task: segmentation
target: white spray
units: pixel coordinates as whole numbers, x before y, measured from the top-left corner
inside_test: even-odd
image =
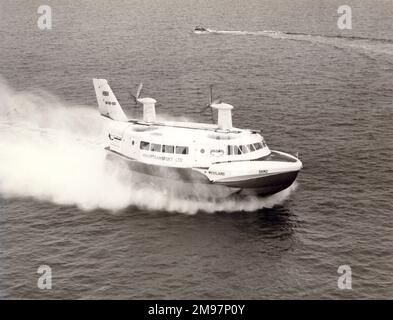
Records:
[[[177,197],[151,187],[141,185],[136,176],[120,164],[108,164],[105,160],[105,149],[107,120],[100,116],[96,109],[84,106],[68,105],[55,97],[44,92],[16,92],[0,79],[0,194],[4,197],[30,197],[63,205],[75,205],[84,210],[91,210],[99,208],[115,211],[132,206],[144,209],[182,212],[191,214],[201,211],[211,212],[224,211],[252,211],[265,207],[271,207],[285,200],[295,186],[273,196],[264,199],[253,197],[242,200],[216,200],[186,199]]]

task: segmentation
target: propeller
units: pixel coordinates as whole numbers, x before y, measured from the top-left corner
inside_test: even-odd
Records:
[[[130,91],[130,99],[134,100],[135,104],[137,104],[137,101],[140,97],[143,87],[143,83],[140,83],[138,87],[136,95],[133,95]]]
[[[130,93],[129,91],[130,99],[134,101],[134,112],[136,112],[137,108],[138,100],[140,97],[143,87],[143,83],[140,83],[137,89],[136,95],[133,95],[131,91]]]
[[[130,99],[134,101],[134,110],[136,110],[139,101],[141,104],[142,102],[138,100],[141,99],[141,95],[143,90],[143,83],[140,83],[138,86],[137,91],[135,95],[130,92],[129,91]],[[155,105],[158,107],[162,106],[162,104],[156,100]]]

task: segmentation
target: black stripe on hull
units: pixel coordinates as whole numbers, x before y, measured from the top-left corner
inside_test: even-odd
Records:
[[[276,193],[285,189],[289,187],[295,180],[297,176],[299,171],[294,171],[292,172],[288,172],[276,174],[249,179],[241,181],[225,182],[221,183],[217,182],[215,183],[220,184],[230,187],[238,188],[242,189],[241,194],[250,194],[267,195]]]

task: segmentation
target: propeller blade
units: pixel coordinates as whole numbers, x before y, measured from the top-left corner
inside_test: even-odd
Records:
[[[209,98],[209,105],[211,105],[213,100],[213,86],[211,83],[210,87]]]
[[[135,107],[137,104],[137,100],[136,96],[135,96],[130,92],[129,91],[130,99],[133,100]]]
[[[141,93],[143,88],[143,83],[140,83],[138,87],[136,95],[136,99],[139,99]]]
[[[137,99],[136,96],[135,96],[130,92],[129,91],[130,99],[131,99],[135,101],[135,103]]]

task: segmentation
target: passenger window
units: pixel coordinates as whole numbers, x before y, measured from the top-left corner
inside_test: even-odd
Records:
[[[162,152],[167,153],[174,153],[174,146],[164,145],[163,146]]]
[[[176,154],[188,154],[188,147],[182,146],[176,146]]]
[[[234,155],[240,155],[241,153],[241,152],[238,146],[233,146],[234,150]]]
[[[150,144],[149,142],[141,141],[140,144],[140,149],[143,150],[149,150]]]
[[[255,151],[255,149],[253,145],[251,144],[249,144],[247,145],[249,149],[251,152],[254,151]]]
[[[239,146],[240,150],[241,148],[242,153],[248,153],[248,150],[246,146],[244,145]]]
[[[156,144],[152,143],[151,146],[150,151],[159,152],[161,152],[161,146],[160,144]]]

